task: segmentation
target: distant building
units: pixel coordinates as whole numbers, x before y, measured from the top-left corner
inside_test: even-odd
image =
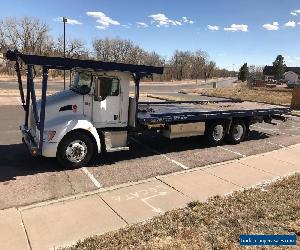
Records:
[[[284,73],[284,78],[287,82],[289,84],[297,84],[298,82],[299,77],[297,73],[296,75],[296,73],[292,71],[289,71]]]
[[[286,69],[284,75],[284,79],[288,81],[291,81],[290,84],[294,84],[298,83],[298,80],[300,76],[300,67],[286,67]],[[266,80],[270,79],[274,79],[275,75],[273,70],[273,66],[265,66],[263,71],[264,79]]]

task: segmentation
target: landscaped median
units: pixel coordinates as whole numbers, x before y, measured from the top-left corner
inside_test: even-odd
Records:
[[[80,249],[240,249],[239,240],[240,234],[297,234],[297,246],[300,247],[300,174],[296,174],[270,184],[251,189],[236,192],[231,195],[223,197],[216,196],[204,203],[194,202],[190,203],[186,208],[174,210],[153,219],[145,223],[141,223],[123,228],[117,231],[98,236],[93,237],[77,243],[77,245],[67,249],[71,250]],[[282,249],[282,247],[275,247],[271,249]]]

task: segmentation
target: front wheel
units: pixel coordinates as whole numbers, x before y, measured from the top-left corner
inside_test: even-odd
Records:
[[[57,158],[60,164],[65,167],[72,167],[72,168],[85,166],[90,162],[93,157],[94,147],[92,139],[86,134],[79,131],[72,132],[64,137],[59,145],[57,152]]]

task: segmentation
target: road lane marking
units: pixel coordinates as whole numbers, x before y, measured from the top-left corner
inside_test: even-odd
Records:
[[[238,155],[244,157],[246,157],[246,155],[240,153],[226,148],[221,146],[219,146],[217,147],[227,151]]]
[[[175,164],[183,169],[187,170],[188,169],[190,168],[181,163],[177,161],[172,159],[166,155],[154,149],[149,146],[144,144],[132,137],[131,138],[132,140],[141,145],[145,147],[146,147],[153,152],[158,155]]]
[[[83,167],[82,170],[89,178],[97,188],[101,188],[102,186],[96,179],[92,174],[93,173],[90,173],[86,167]]]

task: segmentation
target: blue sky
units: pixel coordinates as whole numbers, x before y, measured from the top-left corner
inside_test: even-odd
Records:
[[[291,66],[300,65],[300,0],[294,0],[202,0],[102,0],[45,0],[41,1],[35,0],[2,0],[0,17],[20,17],[24,16],[37,17],[49,24],[52,36],[56,37],[62,34],[62,23],[57,21],[57,17],[66,16],[74,23],[67,25],[67,37],[84,39],[90,48],[95,38],[116,37],[130,39],[148,51],[155,51],[167,58],[171,56],[175,49],[186,50],[194,50],[201,49],[208,52],[211,59],[216,61],[218,67],[237,68],[243,63],[262,65],[270,64],[278,54],[284,54],[287,64]]]

